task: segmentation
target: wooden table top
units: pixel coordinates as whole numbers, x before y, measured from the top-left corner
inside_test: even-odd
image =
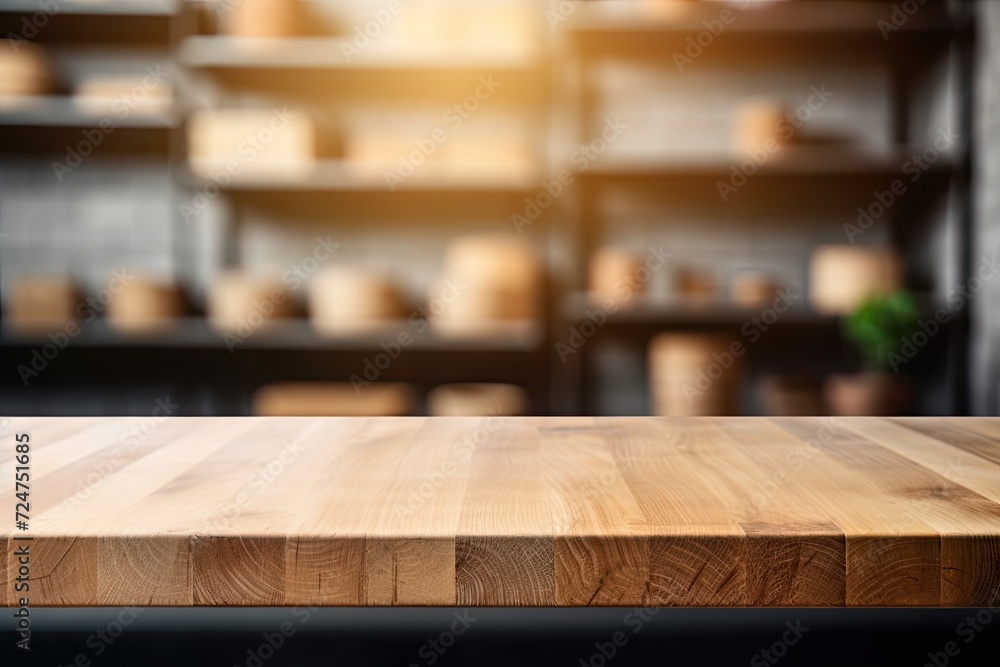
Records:
[[[0,454],[7,566],[0,574],[3,603],[15,604],[16,549],[30,544],[30,603],[34,606],[168,605],[754,606],[975,606],[1000,603],[1000,419],[637,418],[11,418],[2,427]],[[15,435],[30,435],[29,530],[15,529]]]

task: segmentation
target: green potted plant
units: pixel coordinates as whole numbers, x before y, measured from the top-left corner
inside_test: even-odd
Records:
[[[918,326],[920,311],[914,296],[909,291],[901,290],[895,292],[873,295],[867,298],[849,315],[842,320],[842,327],[845,338],[853,344],[862,357],[862,371],[858,373],[831,376],[825,384],[825,396],[833,414],[841,416],[882,416],[903,414],[908,407],[910,390],[906,379],[893,370],[891,360],[894,354],[898,354],[905,338],[912,335]]]

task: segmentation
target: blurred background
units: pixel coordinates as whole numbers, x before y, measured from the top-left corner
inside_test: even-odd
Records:
[[[2,306],[0,405],[5,415],[564,414],[641,415],[999,414],[1000,193],[1000,3],[927,0],[668,1],[246,0],[0,0],[0,295]]]

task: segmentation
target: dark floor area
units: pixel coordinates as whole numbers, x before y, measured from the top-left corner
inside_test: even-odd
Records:
[[[900,666],[997,665],[1000,654],[1000,609],[940,610],[665,610],[592,609],[572,610],[327,609],[145,610],[124,628],[116,623],[122,610],[36,610],[31,656],[14,649],[14,634],[8,631],[1,653],[3,665],[121,665],[155,667],[189,664],[247,667],[469,665],[484,667],[514,665],[621,666],[658,665],[856,665]]]

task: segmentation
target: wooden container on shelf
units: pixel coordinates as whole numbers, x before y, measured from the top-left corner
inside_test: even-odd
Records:
[[[433,306],[436,300],[443,303],[441,308],[430,308],[432,324],[441,332],[450,335],[480,333],[491,324],[518,321],[536,321],[540,315],[540,292],[541,273],[535,251],[530,244],[515,237],[495,236],[473,236],[460,238],[452,241],[446,252],[442,281],[432,287],[429,299]],[[450,285],[458,285],[462,290],[446,298],[442,296],[456,291]]]
[[[438,44],[467,44],[479,47],[508,47],[512,44],[527,44],[535,40],[537,35],[537,19],[522,3],[499,2],[485,3],[462,3],[450,2],[443,6],[439,3],[416,3],[401,14],[398,34],[400,38],[412,42]]]
[[[714,305],[719,301],[719,288],[715,274],[711,271],[706,269],[693,267],[679,267],[675,273],[675,288],[677,296],[684,305],[691,307],[702,308]]]
[[[645,291],[646,283],[638,281],[637,277],[642,266],[640,254],[618,247],[605,246],[596,250],[589,260],[589,294],[594,300],[602,302],[607,299],[623,302]]]
[[[406,416],[414,413],[414,394],[410,385],[401,383],[376,382],[365,386],[359,393],[350,382],[279,382],[259,387],[253,394],[251,401],[253,414],[260,416]]]
[[[21,40],[0,39],[0,97],[25,97],[45,95],[50,93],[53,87],[52,67],[46,51],[33,43]]]
[[[745,157],[747,151],[757,152],[763,150],[769,153],[786,144],[788,139],[782,131],[781,126],[788,112],[788,108],[783,100],[770,98],[753,98],[742,101],[735,113],[733,148],[735,153]]]
[[[306,32],[307,21],[301,0],[241,0],[232,7],[231,13],[222,20],[222,30],[231,36],[249,38],[285,38],[298,36]]]
[[[473,134],[467,133],[449,139],[431,156],[436,161],[448,166],[499,170],[514,169],[527,170],[537,163],[530,146],[521,134],[505,132],[496,133],[482,132]]]
[[[125,284],[124,288],[107,304],[106,315],[109,325],[115,329],[127,333],[145,333],[165,330],[176,324],[185,311],[185,301],[182,291],[176,284],[146,278],[136,277]]]
[[[458,383],[438,386],[429,392],[427,399],[428,414],[432,416],[513,416],[524,415],[528,412],[529,401],[524,388],[515,385],[492,383]]]
[[[75,285],[69,278],[52,276],[21,276],[13,279],[10,288],[9,299],[4,314],[6,326],[15,331],[23,333],[42,333],[63,331],[69,323],[75,321],[79,315],[77,311],[82,302],[80,294]]]
[[[648,349],[649,378],[651,401],[654,414],[668,416],[720,416],[737,414],[737,403],[743,376],[742,356],[732,354],[733,339],[723,335],[704,333],[662,333],[653,338]]]
[[[408,156],[412,151],[417,150],[413,143],[412,136],[422,136],[422,132],[410,134],[398,131],[394,128],[384,129],[380,131],[366,125],[358,127],[351,127],[346,132],[344,142],[344,152],[346,160],[352,163],[364,165],[373,165],[383,167],[395,167],[399,160]]]
[[[819,416],[827,413],[823,395],[822,381],[806,376],[786,374],[774,374],[763,377],[757,384],[756,390],[759,405],[766,416]]]
[[[481,285],[506,285],[517,289],[530,290],[538,287],[539,271],[537,254],[530,243],[515,236],[501,235],[483,235],[456,238],[450,242],[446,251],[444,264],[446,275],[460,277],[474,287]]]
[[[145,87],[142,76],[96,76],[85,79],[76,88],[73,100],[75,107],[85,113],[96,115],[111,115],[117,111],[113,106],[118,100],[129,99],[129,113],[139,116],[151,116],[169,114],[173,106],[173,90],[170,84],[162,82],[152,87]]]
[[[285,283],[279,277],[254,275],[236,271],[221,273],[211,286],[207,298],[207,315],[210,322],[217,329],[231,332],[248,325],[253,329],[273,321],[296,316],[296,307]]]
[[[744,308],[760,308],[769,304],[774,300],[778,287],[774,280],[766,273],[757,271],[739,271],[732,279],[730,286],[730,300],[736,306]]]
[[[428,172],[421,167],[428,165],[459,168],[463,167],[488,169],[494,172],[510,169],[527,170],[537,162],[528,143],[522,136],[510,132],[495,134],[485,132],[450,136],[442,143],[435,144],[433,152],[420,151],[413,138],[425,138],[441,128],[432,124],[430,129],[419,124],[407,124],[404,118],[388,126],[392,119],[380,124],[366,118],[366,123],[354,124],[343,139],[346,159],[355,164],[394,168],[398,167],[401,159],[416,165],[413,176],[418,177]]]
[[[898,254],[890,248],[843,245],[821,245],[813,251],[810,262],[810,285],[809,290],[811,306],[819,313],[829,315],[840,315],[849,313],[856,309],[864,299],[873,294],[893,292],[901,287],[901,264]]]
[[[191,170],[203,177],[212,179],[219,170],[232,171],[232,164],[237,165],[239,173],[253,174],[287,179],[310,173],[318,157],[320,142],[316,126],[309,114],[303,111],[242,108],[225,109],[203,109],[190,114],[187,125],[188,151]]]
[[[406,317],[408,312],[405,300],[391,277],[365,269],[342,267],[331,267],[318,272],[310,281],[308,301],[311,321],[318,332],[330,335],[341,335],[366,331]]]

